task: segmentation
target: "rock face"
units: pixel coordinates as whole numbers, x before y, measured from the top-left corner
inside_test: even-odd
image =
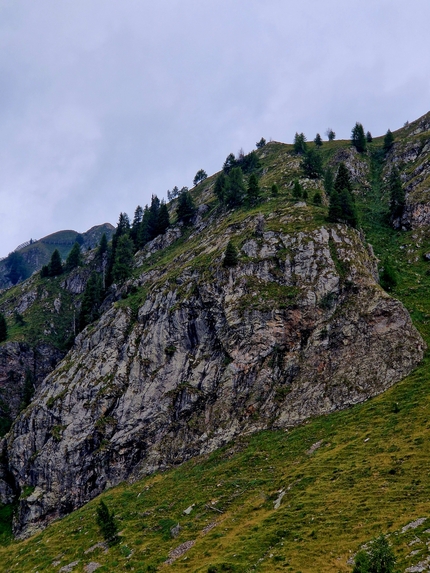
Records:
[[[288,214],[279,220],[278,229],[254,233],[257,217],[251,217],[218,233],[212,233],[202,249],[185,251],[171,264],[142,274],[129,288],[129,297],[113,306],[98,321],[78,336],[74,348],[39,387],[35,401],[20,415],[3,444],[1,493],[3,502],[20,495],[14,526],[17,536],[24,536],[78,507],[111,485],[180,463],[193,455],[214,450],[235,436],[265,428],[294,426],[307,418],[347,407],[380,393],[408,374],[423,356],[424,344],[401,303],[390,298],[376,283],[376,263],[370,248],[365,247],[358,232],[340,225],[286,231],[290,218]],[[229,239],[240,242],[239,265],[230,269],[222,268],[222,254]],[[296,220],[306,221],[306,207],[297,208]]]

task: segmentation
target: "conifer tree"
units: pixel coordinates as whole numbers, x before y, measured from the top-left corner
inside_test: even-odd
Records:
[[[214,192],[217,197],[219,202],[222,204],[224,204],[226,200],[227,186],[227,178],[224,172],[221,172],[220,174],[215,181]]]
[[[384,138],[384,142],[383,147],[385,153],[386,153],[392,148],[394,141],[394,137],[389,128]]]
[[[372,143],[373,139],[372,135],[371,134],[369,130],[366,134],[366,140],[368,143]]]
[[[97,252],[98,259],[102,259],[104,253],[106,253],[108,249],[108,243],[107,238],[105,233],[104,232],[100,240]]]
[[[190,225],[195,214],[196,210],[193,199],[188,191],[185,191],[180,194],[178,201],[177,210],[176,210],[178,221],[182,221],[185,226],[189,226]]]
[[[347,189],[343,189],[340,194],[340,201],[342,213],[342,222],[344,222],[355,228],[358,223],[358,216],[356,207],[355,202],[351,193]]]
[[[305,154],[307,150],[306,139],[304,133],[300,133],[300,134],[296,132],[293,145],[294,147],[294,152],[297,154]]]
[[[66,260],[65,269],[67,272],[81,265],[82,263],[81,248],[78,242],[75,242]]]
[[[25,280],[30,274],[28,267],[22,255],[16,251],[12,251],[8,256],[5,261],[5,265],[8,272],[6,276],[10,281],[14,285],[21,281]]]
[[[224,267],[232,267],[237,265],[238,261],[238,254],[236,249],[230,240],[227,245],[224,257],[223,264]]]
[[[49,272],[49,276],[54,277],[62,274],[63,272],[63,267],[60,254],[58,250],[56,248],[52,254],[50,262],[48,266]]]
[[[321,147],[323,144],[322,138],[321,137],[319,133],[317,133],[315,138],[314,141],[314,142],[317,147]]]
[[[96,509],[97,514],[96,521],[105,540],[109,546],[113,546],[119,542],[118,532],[118,528],[115,521],[113,514],[109,510],[104,501],[100,501],[100,502]]]
[[[8,337],[8,330],[7,323],[5,317],[3,313],[0,313],[0,342],[6,341]]]
[[[193,185],[195,186],[199,183],[203,181],[207,178],[207,173],[202,169],[200,169],[196,174],[193,181]]]
[[[352,190],[352,186],[348,169],[342,161],[339,166],[338,170],[334,184],[334,189],[340,194],[342,190],[346,189],[351,192]]]
[[[168,211],[167,206],[162,199],[158,213],[157,224],[157,228],[158,234],[164,234],[167,229],[169,228],[170,224],[169,212]]]
[[[20,408],[21,410],[26,408],[30,403],[34,395],[35,389],[34,380],[34,376],[32,372],[27,368],[24,381],[23,390]]]
[[[327,129],[325,133],[327,137],[330,142],[334,140],[336,136],[336,135],[332,128],[327,128]]]
[[[232,169],[237,166],[237,162],[235,157],[233,153],[230,153],[227,157],[224,163],[223,167],[223,171],[227,174],[229,174]]]
[[[396,219],[402,216],[404,210],[405,204],[405,194],[400,177],[399,170],[395,166],[391,171],[389,180],[390,200],[389,206],[390,210],[390,215],[392,220]]]
[[[126,280],[131,274],[133,266],[133,261],[134,245],[131,239],[128,235],[123,235],[118,240],[112,272],[113,281],[120,284]]]
[[[243,175],[241,167],[234,167],[230,172],[227,183],[226,202],[229,207],[236,207],[242,205],[244,201],[246,193],[245,185],[243,179]]]
[[[271,187],[271,193],[273,197],[277,197],[279,193],[279,189],[276,183],[274,183]]]
[[[257,150],[258,149],[260,149],[266,145],[266,140],[262,137],[259,142],[256,143]]]
[[[253,206],[257,204],[260,200],[261,196],[261,192],[256,174],[251,174],[249,181],[247,193],[247,201],[249,205]]]
[[[326,170],[324,174],[324,181],[323,179],[324,188],[328,196],[330,196],[334,189],[334,177],[332,168],[329,165]]]
[[[351,137],[351,142],[358,152],[362,153],[362,152],[366,151],[367,144],[363,126],[361,123],[357,122],[352,130]]]
[[[293,197],[297,198],[301,198],[302,196],[302,189],[300,184],[298,180],[296,179],[294,180],[293,193]]]
[[[317,191],[318,192],[315,192],[313,199],[313,203],[318,206],[322,204],[322,198],[321,193]]]
[[[94,272],[93,272],[88,279],[85,290],[83,295],[81,307],[79,315],[79,331],[83,330],[88,325],[99,317],[99,310],[103,297],[102,281],[100,275]]]
[[[137,251],[139,248],[139,241],[138,239],[140,226],[142,221],[143,213],[143,209],[139,204],[136,208],[131,228],[130,235]]]
[[[306,176],[312,179],[316,179],[320,177],[323,171],[322,160],[320,153],[314,149],[309,149],[304,155],[301,166]]]
[[[141,223],[139,228],[138,235],[138,247],[139,249],[146,245],[151,239],[150,231],[149,226],[149,221],[151,216],[150,211],[148,205],[145,205]]]

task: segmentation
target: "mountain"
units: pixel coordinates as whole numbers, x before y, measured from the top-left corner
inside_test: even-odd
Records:
[[[49,263],[51,256],[55,249],[58,249],[62,258],[65,260],[75,242],[78,241],[84,249],[95,249],[104,233],[109,241],[114,233],[114,228],[109,222],[104,224],[95,226],[82,234],[72,230],[65,230],[56,232],[49,235],[38,240],[30,240],[17,247],[14,252],[22,256],[25,267],[25,275],[29,276],[34,272],[40,270],[42,266]],[[3,258],[0,262],[0,288],[7,288],[15,284],[18,280],[22,280],[18,272],[17,280],[13,281],[9,278],[10,270],[8,267],[9,256]]]
[[[426,116],[396,132],[393,148],[382,154],[382,137],[373,140],[367,153],[360,154],[346,142],[324,143],[321,152],[325,167],[345,164],[352,180],[356,204],[361,217],[360,230],[327,219],[327,199],[321,180],[304,178],[300,158],[289,145],[271,142],[256,152],[263,199],[258,205],[226,209],[214,197],[215,175],[202,182],[191,192],[198,208],[191,227],[175,224],[136,253],[132,278],[109,289],[99,318],[78,335],[66,357],[39,384],[31,404],[19,414],[3,443],[1,492],[3,503],[19,502],[13,525],[16,536],[27,536],[86,503],[109,487],[128,480],[138,486],[123,485],[106,500],[138,495],[152,486],[169,499],[165,511],[172,528],[182,510],[169,511],[175,499],[155,484],[189,475],[199,466],[207,494],[194,492],[199,513],[191,524],[216,513],[217,483],[233,519],[238,519],[253,544],[245,516],[235,504],[235,492],[242,482],[238,475],[242,470],[248,508],[262,506],[266,520],[275,519],[273,504],[283,491],[305,491],[308,497],[317,478],[317,459],[345,468],[348,463],[339,452],[357,434],[366,445],[371,431],[378,437],[368,450],[375,456],[385,441],[397,441],[390,458],[407,457],[407,441],[425,436],[425,429],[411,428],[407,412],[427,405],[424,366],[408,379],[415,389],[393,390],[404,402],[379,399],[373,427],[370,406],[355,407],[345,418],[335,413],[379,394],[409,374],[421,361],[429,338],[426,290],[430,285],[426,257],[430,247],[425,220],[403,222],[404,232],[389,226],[387,183],[391,165],[398,165],[407,191],[405,213],[410,205],[425,205],[425,192],[415,204],[416,170],[426,171],[428,148],[425,144],[415,157],[404,150],[426,136]],[[72,311],[78,311],[91,268],[98,269],[93,253],[85,264],[68,275],[45,279],[36,276],[3,294],[0,304],[11,321],[15,308],[27,301],[22,313],[27,326],[15,326],[17,339],[30,324],[30,315],[39,317],[32,344],[45,340],[58,328],[47,320],[48,313],[59,320],[65,307],[70,331]],[[413,323],[405,307],[379,287],[378,258],[381,266],[393,260],[399,277],[394,292],[412,312]],[[298,543],[293,533],[284,531],[263,544],[267,551],[276,544],[276,555],[283,556],[282,542],[291,550]],[[351,500],[372,480],[372,471],[358,474],[351,482]],[[229,241],[238,249],[238,264],[229,268],[222,264]],[[147,479],[143,476],[168,469],[200,455],[198,464]],[[143,504],[143,518],[168,536],[163,548],[169,544],[170,527],[147,515]],[[248,562],[243,554],[240,567],[212,569],[240,571],[259,563],[257,548]],[[308,201],[297,201],[292,194],[295,178],[308,193]],[[250,500],[269,483],[270,489],[259,505]],[[353,463],[363,465],[364,445],[357,447]],[[403,497],[403,515],[414,515],[412,502]],[[383,476],[397,476],[397,462],[393,460]],[[364,542],[372,536],[371,524],[365,526],[360,538]],[[251,475],[254,464],[264,472],[262,482]],[[94,504],[79,514],[87,523]],[[221,459],[232,459],[232,478]],[[400,508],[390,510],[400,528]],[[185,488],[187,502],[192,505],[193,492]],[[271,430],[252,440],[248,436],[262,430]],[[398,478],[384,477],[387,489]],[[294,473],[287,465],[297,463],[301,469]],[[315,193],[322,195],[322,204],[314,204]],[[282,477],[273,480],[268,465]],[[341,501],[341,511],[348,507],[347,495]],[[207,458],[209,453],[224,447],[220,454]],[[285,451],[283,462],[273,448]],[[304,524],[301,505],[296,518]],[[397,435],[396,426],[404,428],[405,436]],[[308,427],[291,429],[312,419]],[[323,443],[335,447],[318,452]],[[257,461],[259,449],[268,458]],[[173,218],[176,201],[169,205]],[[227,530],[238,531],[230,521]],[[151,563],[162,563],[154,554]],[[229,552],[228,543],[218,551]],[[305,505],[311,499],[300,494]],[[295,500],[286,492],[290,506]],[[280,190],[273,195],[273,182]],[[215,463],[221,475],[212,472]]]

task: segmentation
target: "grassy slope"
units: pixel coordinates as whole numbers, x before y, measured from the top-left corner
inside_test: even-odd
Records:
[[[426,531],[430,524],[429,439],[430,416],[429,359],[429,355],[415,372],[383,395],[347,411],[316,419],[290,432],[264,432],[241,440],[209,456],[193,460],[180,467],[133,484],[126,484],[112,489],[101,496],[116,514],[121,530],[121,544],[105,552],[101,547],[85,555],[86,550],[101,540],[95,521],[96,500],[27,541],[14,542],[0,550],[4,571],[58,571],[61,566],[80,560],[74,571],[83,571],[84,565],[92,561],[103,565],[98,571],[145,571],[163,563],[171,549],[186,541],[195,540],[195,545],[169,568],[175,571],[330,571],[351,571],[346,561],[358,547],[380,532],[389,533],[402,569],[427,555],[426,543],[430,538]],[[430,250],[430,239],[426,232],[396,233],[383,224],[384,204],[380,202],[381,190],[376,167],[372,193],[360,201],[364,227],[380,258],[391,257],[398,269],[401,281],[393,294],[404,302],[425,339],[430,343],[430,302],[426,296],[430,285],[429,266],[421,256]],[[401,528],[414,519],[428,516],[429,520],[417,529],[401,533]],[[169,530],[178,522],[182,528],[178,538],[170,539]],[[282,488],[286,492],[279,509],[274,511],[274,501]],[[311,445],[323,441],[313,454],[307,453]],[[189,516],[182,513],[191,503],[195,505]],[[411,546],[407,544],[416,537],[421,540]],[[205,527],[215,523],[215,527],[205,533]],[[419,552],[408,558],[412,551]]]

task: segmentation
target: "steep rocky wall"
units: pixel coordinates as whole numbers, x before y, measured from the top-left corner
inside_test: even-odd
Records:
[[[237,435],[264,428],[292,426],[312,416],[344,408],[378,394],[408,374],[423,356],[424,344],[403,306],[388,296],[375,282],[376,266],[370,249],[365,248],[357,231],[339,225],[299,232],[269,232],[243,240],[239,266],[224,270],[220,258],[203,270],[192,265],[193,253],[188,254],[189,260],[173,281],[165,271],[145,273],[133,285],[148,293],[136,312],[123,303],[113,307],[78,337],[74,348],[56,370],[44,381],[33,404],[19,417],[3,446],[3,479],[0,489],[3,501],[22,494],[14,526],[16,535],[25,536],[88,501],[110,485],[179,463],[192,456],[215,449]],[[236,235],[246,235],[246,224],[220,235],[205,247],[209,253]]]

